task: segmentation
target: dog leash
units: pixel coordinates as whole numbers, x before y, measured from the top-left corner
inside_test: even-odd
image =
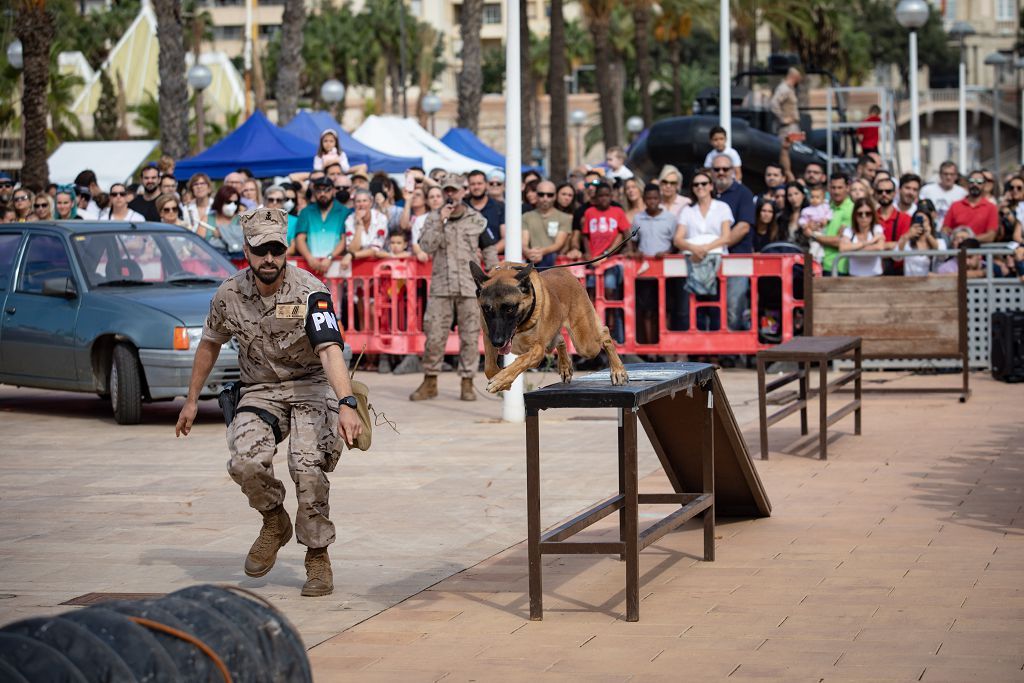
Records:
[[[613,249],[605,253],[600,256],[587,261],[547,266],[535,266],[535,270],[539,271],[557,268],[568,268],[578,266],[587,266],[608,258],[614,255],[620,251],[639,234],[639,225],[631,231],[628,237]]]

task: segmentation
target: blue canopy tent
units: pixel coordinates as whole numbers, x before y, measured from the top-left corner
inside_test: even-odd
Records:
[[[282,130],[317,145],[321,134],[327,128],[333,129],[338,135],[340,146],[347,156],[351,165],[365,164],[371,172],[382,171],[388,173],[401,173],[413,166],[423,167],[422,157],[399,157],[386,154],[361,143],[341,128],[329,113],[321,111],[303,111],[299,112]]]
[[[315,144],[281,130],[267,119],[261,112],[255,111],[241,126],[217,143],[201,153],[177,163],[175,171],[177,176],[185,178],[196,172],[203,172],[215,179],[222,179],[227,174],[241,167],[250,169],[256,177],[263,178],[296,172],[311,170],[316,148]]]
[[[504,169],[506,164],[505,157],[481,141],[472,131],[464,128],[453,127],[441,138],[441,142],[453,150],[467,157],[480,161],[482,165]],[[523,171],[534,170],[532,171],[544,172],[541,167],[525,165],[522,166]]]

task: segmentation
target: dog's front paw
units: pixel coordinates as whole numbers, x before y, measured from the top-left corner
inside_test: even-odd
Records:
[[[567,383],[571,382],[574,373],[571,363],[568,367],[559,369],[560,378],[563,383]]]
[[[499,377],[496,377],[487,384],[486,389],[489,393],[495,394],[510,389],[512,382],[503,379]]]
[[[610,369],[611,383],[616,386],[628,384],[628,374],[625,368],[620,367],[619,369]]]

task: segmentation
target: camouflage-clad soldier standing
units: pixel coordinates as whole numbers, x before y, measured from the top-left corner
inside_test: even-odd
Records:
[[[351,444],[362,430],[342,352],[343,343],[329,292],[316,277],[285,262],[287,217],[283,210],[262,208],[241,215],[245,254],[250,267],[235,274],[221,285],[214,296],[194,362],[189,393],[176,426],[176,434],[188,434],[197,412],[196,402],[223,345],[233,337],[238,341],[242,389],[234,416],[228,428],[229,473],[265,522],[247,557],[243,568],[248,576],[264,576],[273,567],[278,551],[292,538],[292,523],[283,506],[285,486],[273,473],[273,459],[278,443],[289,437],[288,467],[298,501],[295,530],[298,542],[306,546],[307,580],[301,592],[305,596],[327,595],[333,591],[333,577],[326,547],[335,540],[334,526],[329,517],[329,482],[326,475],[338,464],[335,445],[339,435]]]
[[[425,378],[409,399],[415,401],[437,397],[437,376],[441,370],[445,346],[454,315],[457,314],[460,343],[460,360],[458,372],[461,377],[460,400],[475,401],[473,380],[479,360],[480,313],[476,298],[476,286],[469,269],[470,261],[479,261],[478,250],[479,235],[486,229],[486,219],[472,208],[462,202],[463,187],[460,178],[450,175],[441,182],[447,203],[427,216],[418,245],[432,257],[432,275],[424,320],[425,344],[423,359]]]

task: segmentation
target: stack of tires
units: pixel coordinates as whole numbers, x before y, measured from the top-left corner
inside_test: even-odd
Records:
[[[113,601],[52,617],[34,618],[17,622],[0,629],[0,682],[137,683],[305,683],[313,681],[303,642],[292,625],[268,603],[254,600],[232,589],[201,584],[153,600]]]

